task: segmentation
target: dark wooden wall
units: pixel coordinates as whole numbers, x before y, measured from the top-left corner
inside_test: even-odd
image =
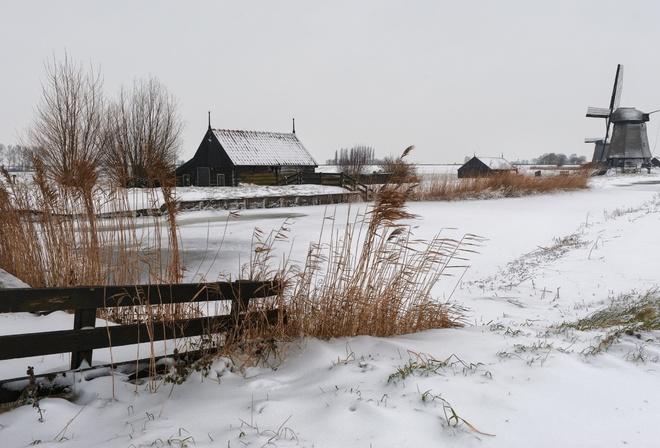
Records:
[[[492,170],[488,166],[476,158],[473,158],[458,169],[458,178],[471,178],[488,176]]]
[[[176,171],[177,181],[179,185],[183,185],[183,175],[190,175],[191,185],[198,185],[197,172],[197,167],[210,167],[210,174],[211,186],[215,186],[218,174],[225,174],[225,185],[230,186],[234,184],[234,180],[233,176],[234,168],[233,164],[227,154],[221,147],[211,130],[208,129],[193,158],[181,166]]]

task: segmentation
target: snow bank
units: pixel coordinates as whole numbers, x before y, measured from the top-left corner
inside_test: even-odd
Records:
[[[29,287],[29,285],[2,269],[0,269],[0,289],[7,288],[22,288]]]

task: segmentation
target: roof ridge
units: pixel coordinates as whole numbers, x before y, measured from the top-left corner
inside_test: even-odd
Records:
[[[291,132],[266,131],[248,130],[235,129],[215,128],[211,128],[212,131],[217,131],[236,132],[251,133],[266,134],[270,134],[291,135],[296,136],[296,134]]]

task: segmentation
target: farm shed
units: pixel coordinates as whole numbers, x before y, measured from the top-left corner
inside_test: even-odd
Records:
[[[264,185],[276,185],[281,177],[296,172],[314,172],[317,164],[295,134],[295,130],[291,133],[285,133],[216,129],[209,127],[193,158],[176,169],[177,184],[184,186],[237,186],[239,182]]]
[[[458,169],[458,178],[473,178],[513,172],[517,172],[517,169],[509,162],[503,158],[491,157],[480,157],[474,156]]]

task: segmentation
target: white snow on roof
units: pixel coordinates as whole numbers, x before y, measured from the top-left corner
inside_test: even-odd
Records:
[[[495,170],[513,170],[514,168],[512,164],[503,158],[499,157],[482,157],[478,156],[477,158],[492,169]]]
[[[317,166],[315,161],[299,140],[295,134],[289,133],[283,133],[235,130],[213,129],[213,133],[235,165],[242,166],[273,166],[278,165]]]

